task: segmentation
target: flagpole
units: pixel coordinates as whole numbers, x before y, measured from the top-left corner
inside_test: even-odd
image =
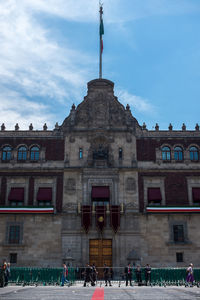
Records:
[[[101,25],[103,21],[102,20],[103,8],[101,2],[100,4],[100,11],[99,9],[100,17],[100,46],[99,51],[100,51],[99,66],[99,79],[102,79],[102,42],[103,44],[101,30]]]

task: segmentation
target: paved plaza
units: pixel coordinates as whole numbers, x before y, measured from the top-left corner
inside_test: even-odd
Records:
[[[0,300],[29,300],[27,299],[35,300],[62,300],[66,299],[73,300],[121,300],[125,299],[138,300],[149,300],[153,300],[182,299],[200,299],[200,288],[194,287],[180,287],[176,286],[164,287],[145,287],[147,286],[141,287],[136,286],[132,287],[125,287],[123,284],[120,288],[117,283],[110,287],[89,287],[83,288],[79,283],[70,287],[64,286],[65,287],[55,286],[24,286],[26,287],[18,286],[10,286],[0,289]]]

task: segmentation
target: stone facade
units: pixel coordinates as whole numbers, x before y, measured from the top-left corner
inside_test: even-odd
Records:
[[[144,125],[140,126],[132,114],[128,105],[124,107],[114,95],[113,82],[103,79],[99,79],[88,82],[88,94],[77,107],[72,106],[70,113],[61,126],[56,125],[54,130],[49,130],[44,126],[42,131],[34,131],[31,126],[28,131],[15,130],[7,131],[3,126],[0,132],[1,157],[0,170],[0,199],[1,209],[8,207],[8,211],[1,211],[0,224],[0,254],[2,258],[12,259],[12,254],[17,254],[16,266],[60,266],[63,260],[67,261],[71,266],[83,266],[90,258],[90,240],[112,240],[112,266],[124,266],[127,262],[144,264],[149,263],[153,266],[183,266],[191,261],[199,267],[198,251],[200,247],[199,228],[199,216],[198,212],[181,211],[153,213],[148,212],[150,190],[159,193],[158,204],[160,208],[168,206],[177,207],[194,207],[193,188],[200,189],[200,164],[199,160],[200,138],[198,127],[193,131],[188,131],[184,128],[179,131],[170,130],[160,131],[157,125],[156,131],[148,131]],[[96,226],[96,214],[92,195],[94,187],[106,188],[109,192],[109,198],[106,203],[105,227],[101,232]],[[41,213],[38,195],[40,189],[51,190],[50,204],[54,209],[54,213]],[[25,192],[20,212],[9,210],[12,203],[11,191],[19,187]],[[91,226],[86,234],[82,225],[82,206],[91,206]],[[120,208],[120,226],[115,233],[112,228],[110,221],[112,205]],[[195,147],[199,159],[191,159],[191,147]],[[163,152],[163,147],[170,149],[170,159],[165,159]],[[181,159],[177,159],[176,147],[182,147]],[[33,147],[37,146],[40,155],[35,159]],[[23,212],[23,207],[34,209],[28,213]],[[25,147],[26,154],[19,154],[21,147]],[[182,255],[181,261],[177,261],[177,253]],[[5,147],[9,147],[11,154],[8,153]]]

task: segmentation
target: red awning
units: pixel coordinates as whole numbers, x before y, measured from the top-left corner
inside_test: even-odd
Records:
[[[109,186],[96,186],[92,187],[92,198],[109,198],[110,196]]]
[[[162,200],[162,196],[161,193],[160,188],[148,188],[148,201],[160,201]]]
[[[193,201],[195,202],[196,201],[200,201],[200,188],[192,188],[192,193]]]
[[[37,201],[52,201],[52,188],[39,188],[37,195]]]
[[[8,198],[9,201],[22,201],[23,203],[24,199],[24,188],[11,188]]]

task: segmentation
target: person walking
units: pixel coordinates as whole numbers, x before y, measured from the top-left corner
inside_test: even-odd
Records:
[[[186,271],[187,274],[186,279],[188,285],[193,286],[194,279],[193,270],[193,265],[194,264],[190,263]]]
[[[95,286],[95,283],[97,283],[97,272],[96,268],[95,263],[93,263],[92,268],[92,280]]]
[[[145,271],[145,278],[146,286],[148,285],[148,281],[150,285],[151,283],[151,268],[149,264],[146,264]]]
[[[111,286],[113,285],[111,285],[110,276],[110,269],[105,263],[104,265],[104,271],[103,269],[104,275],[105,285],[106,287],[108,282],[110,287]]]
[[[2,289],[5,285],[5,279],[6,281],[5,275],[6,265],[6,261],[3,261],[2,265],[0,267],[0,287],[2,287]]]
[[[69,284],[69,280],[67,278],[68,274],[68,270],[66,265],[67,264],[63,263],[63,269],[62,273],[61,286],[65,286],[64,285],[65,282]]]
[[[126,280],[126,286],[128,286],[128,281],[130,281],[130,286],[132,286],[132,273],[133,269],[130,264],[129,262],[128,266],[126,266],[124,271]]]
[[[91,285],[93,285],[92,274],[92,269],[88,263],[87,262],[84,272],[84,285],[82,286],[86,287],[86,283],[89,282],[91,282]]]

